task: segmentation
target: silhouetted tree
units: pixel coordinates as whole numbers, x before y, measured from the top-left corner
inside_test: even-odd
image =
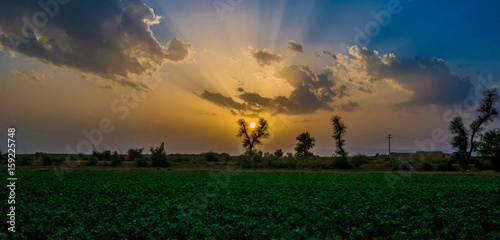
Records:
[[[470,128],[468,131],[463,124],[463,120],[460,116],[454,117],[450,123],[449,130],[455,135],[451,142],[452,146],[456,148],[460,152],[465,153],[467,157],[467,161],[470,162],[471,157],[472,153],[475,149],[475,141],[476,134],[480,133],[483,130],[482,125],[486,125],[495,120],[495,118],[499,117],[499,112],[494,106],[499,98],[499,97],[495,87],[484,92],[484,96],[482,100],[481,99],[481,104],[477,110],[481,114],[470,124]]]
[[[493,129],[495,130],[490,130],[481,135],[480,140],[477,145],[477,151],[481,156],[481,157],[489,159],[493,166],[496,171],[500,171],[500,129]]]
[[[336,115],[331,118],[333,126],[334,129],[332,137],[335,139],[337,148],[336,153],[337,155],[346,156],[347,154],[344,149],[343,146],[345,145],[345,141],[343,138],[343,133],[344,135],[346,131],[346,127],[345,124],[341,121],[342,119],[340,116]]]
[[[283,157],[284,153],[283,153],[282,149],[277,149],[274,154],[274,156],[279,157]]]
[[[268,138],[270,134],[269,131],[269,127],[268,122],[263,118],[259,118],[259,124],[255,127],[256,128],[249,133],[249,126],[247,122],[243,119],[239,119],[238,122],[239,128],[237,137],[243,137],[242,144],[243,142],[243,147],[247,149],[247,154],[254,155],[254,147],[259,144],[262,144],[261,139],[264,138]]]
[[[297,156],[310,156],[314,155],[309,151],[315,146],[315,141],[314,137],[311,136],[309,132],[304,132],[302,133],[296,137],[297,143],[297,147],[296,145],[295,149],[297,153]]]
[[[117,166],[121,165],[122,161],[122,159],[120,155],[119,155],[117,151],[115,151],[111,154],[110,159],[112,167],[113,166]]]
[[[155,148],[153,147],[150,148],[151,154],[151,159],[153,168],[154,167],[162,167],[169,166],[170,164],[167,160],[166,151],[165,153],[164,147],[164,143],[162,142],[160,147]]]
[[[127,160],[129,161],[133,161],[137,158],[141,158],[142,156],[142,151],[145,149],[143,148],[139,149],[129,149],[127,153],[128,153],[128,157]]]
[[[459,152],[465,154],[467,153],[467,150],[469,146],[468,137],[469,133],[464,124],[463,125],[463,120],[461,116],[457,116],[452,119],[449,126],[449,129],[452,133],[454,135],[451,141],[451,145]]]

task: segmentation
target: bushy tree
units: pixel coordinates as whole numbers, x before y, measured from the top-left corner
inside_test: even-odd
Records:
[[[257,145],[262,144],[261,139],[268,138],[270,134],[269,131],[269,124],[264,118],[260,118],[259,123],[253,131],[249,131],[249,124],[243,119],[239,119],[238,122],[239,128],[237,136],[243,138],[242,142],[247,154],[254,155],[255,153],[253,148]]]
[[[314,137],[311,136],[309,132],[304,132],[302,133],[296,137],[297,142],[297,146],[295,148],[298,157],[299,156],[310,156],[314,155],[309,151],[315,146],[315,141]]]
[[[342,119],[340,116],[336,115],[334,116],[333,116],[331,120],[333,125],[334,131],[332,132],[334,132],[332,136],[334,138],[336,142],[336,146],[337,150],[336,149],[336,154],[342,156],[347,156],[347,152],[344,150],[345,140],[343,139],[343,135],[344,135],[346,131],[346,127],[344,123],[343,124]]]
[[[100,160],[101,161],[105,161],[103,162],[110,161],[111,159],[111,152],[108,150],[102,152],[94,151],[93,150],[92,156],[94,156]]]
[[[469,146],[468,137],[469,133],[464,124],[463,125],[463,120],[461,116],[455,116],[450,123],[449,129],[454,136],[453,137],[451,141],[451,145],[460,153],[466,154]]]
[[[464,127],[463,119],[459,116],[453,118],[449,125],[449,129],[454,135],[451,142],[452,146],[456,148],[458,152],[465,153],[467,158],[467,163],[470,162],[471,156],[476,147],[475,144],[475,136],[483,130],[482,126],[494,121],[495,119],[499,117],[499,112],[494,106],[498,100],[499,96],[494,87],[490,89],[485,91],[484,96],[478,109],[479,115],[470,125],[468,130]]]
[[[145,148],[140,148],[142,149],[129,149],[127,153],[128,155],[127,160],[129,161],[133,161],[137,158],[138,158],[142,157],[142,153],[144,149]]]
[[[488,131],[481,135],[480,140],[477,145],[477,151],[483,158],[488,159],[491,163],[494,170],[500,171],[500,129],[494,129]]]
[[[274,156],[279,157],[283,157],[284,153],[283,153],[282,149],[277,149],[274,154]]]
[[[118,153],[119,152],[115,151],[111,154],[110,158],[111,166],[120,166],[122,162],[122,158],[121,157]]]
[[[167,158],[166,153],[164,149],[164,143],[162,142],[160,147],[155,148],[153,147],[150,148],[151,154],[151,159],[153,168],[154,167],[165,167],[170,166],[170,162],[167,161]]]

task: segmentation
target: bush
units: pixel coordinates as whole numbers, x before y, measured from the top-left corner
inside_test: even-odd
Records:
[[[101,152],[93,151],[92,156],[96,157],[98,160],[106,162],[104,161],[110,161],[111,159],[111,152],[109,151],[105,151]]]
[[[134,165],[138,167],[146,167],[147,165],[147,160],[143,157],[142,156],[140,157],[135,158]]]
[[[279,157],[283,157],[284,153],[283,153],[282,149],[277,149],[274,154],[274,156]]]
[[[96,166],[98,163],[99,159],[97,157],[90,155],[91,156],[87,156],[85,157],[86,165],[89,166]]]
[[[42,156],[42,165],[45,166],[51,166],[54,161],[55,163],[55,159],[54,157],[50,155],[45,154],[43,155]]]
[[[349,169],[350,167],[349,163],[347,159],[347,156],[335,156],[337,157],[333,157],[332,162],[330,167],[334,169]]]
[[[446,162],[438,165],[438,166],[437,170],[440,171],[459,171],[460,169],[460,167],[456,167],[452,165],[450,160],[449,160]]]
[[[432,171],[433,169],[432,163],[431,165],[428,161],[426,161],[421,165],[421,169],[425,171]]]
[[[151,159],[153,168],[154,167],[166,167],[170,166],[171,163],[167,160],[167,157],[164,148],[164,143],[162,142],[161,146],[156,148],[152,147],[150,148],[151,154]]]
[[[26,166],[30,164],[31,158],[27,156],[23,155],[24,156],[20,156],[18,162],[19,160],[19,164],[22,166]]]
[[[486,159],[477,159],[475,163],[475,167],[479,170],[493,170],[494,167],[491,161]]]
[[[454,153],[451,159],[451,163],[452,162],[459,164],[462,168],[463,169],[467,169],[468,167],[468,160],[466,154],[464,153],[459,152],[459,153]]]
[[[145,149],[143,148],[139,149],[129,149],[127,152],[128,155],[127,158],[128,161],[135,161],[135,159],[141,157],[142,155],[142,151]]]
[[[205,160],[205,161],[210,162],[217,162],[219,161],[218,154],[215,152],[212,151],[202,154]]]
[[[351,164],[353,168],[358,168],[363,165],[367,163],[369,160],[369,159],[366,155],[362,154],[358,154],[354,156],[353,156],[351,160]]]
[[[395,159],[391,158],[392,159],[389,159],[390,164],[392,168],[392,170],[400,170],[407,171],[412,170],[413,167],[412,167],[408,161],[399,159]]]
[[[185,155],[177,154],[173,155],[170,155],[170,158],[171,156],[173,162],[187,162],[189,161],[189,157]]]
[[[121,157],[118,153],[117,151],[114,151],[112,155],[110,156],[111,166],[120,166],[122,162],[122,158]]]

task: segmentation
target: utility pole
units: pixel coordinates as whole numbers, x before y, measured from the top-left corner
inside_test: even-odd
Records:
[[[391,152],[390,147],[390,141],[392,137],[393,139],[392,134],[387,134],[389,135],[385,138],[389,139],[389,156]]]

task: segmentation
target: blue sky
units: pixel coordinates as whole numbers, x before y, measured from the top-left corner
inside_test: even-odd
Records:
[[[330,155],[335,151],[329,119],[335,114],[343,116],[348,127],[347,148],[350,153],[385,153],[387,144],[385,136],[390,133],[396,136],[393,146],[396,151],[440,150],[451,152],[447,127],[450,115],[463,114],[467,123],[473,120],[481,91],[499,85],[500,43],[500,2],[494,0],[474,1],[394,1],[250,1],[246,0],[174,1],[107,0],[103,1],[49,1],[51,14],[35,1],[8,1],[0,13],[0,85],[2,93],[0,124],[1,129],[14,126],[19,129],[20,143],[27,152],[88,152],[93,149],[119,150],[153,146],[165,142],[168,153],[197,153],[211,150],[236,154],[243,152],[236,134],[238,118],[254,121],[261,116],[271,121],[271,137],[259,149],[272,152],[279,148],[292,153],[296,135],[308,130],[317,140],[314,154]],[[24,36],[25,18],[38,26],[34,35],[16,47],[12,45],[12,34]],[[108,132],[99,129],[102,119],[111,121],[114,128]],[[499,127],[497,120],[487,128]],[[446,133],[444,137],[435,137],[442,132]]]

